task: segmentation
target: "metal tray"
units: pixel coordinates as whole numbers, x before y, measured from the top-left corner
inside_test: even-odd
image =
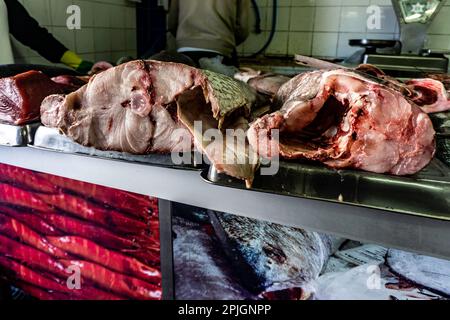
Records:
[[[16,126],[4,124],[0,124],[0,145],[3,146],[15,147],[26,146],[34,141],[33,139],[35,132],[40,125],[39,123],[32,124],[21,126]]]
[[[55,152],[85,156],[125,162],[129,162],[176,169],[191,170],[196,170],[200,171],[204,169],[204,165],[196,163],[196,159],[200,159],[194,152],[191,156],[191,164],[174,164],[170,155],[153,154],[145,155],[134,155],[122,152],[108,151],[101,151],[91,147],[85,147],[75,142],[69,138],[60,134],[57,129],[49,128],[41,125],[36,131],[33,142],[28,145],[30,147],[43,150]]]
[[[402,177],[349,170],[333,170],[316,163],[304,162],[281,162],[278,174],[271,176],[256,175],[252,191],[280,194],[288,196],[328,201],[401,213],[446,220],[450,220],[450,169],[436,158],[429,166],[416,175],[408,177]],[[221,186],[242,189],[246,189],[244,183],[217,172],[213,166],[202,171],[202,178],[209,183]]]

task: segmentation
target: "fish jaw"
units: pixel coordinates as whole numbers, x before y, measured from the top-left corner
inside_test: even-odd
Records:
[[[280,156],[286,159],[307,159],[321,162],[333,168],[353,168],[379,173],[390,173],[396,175],[407,175],[417,173],[430,162],[435,152],[435,134],[430,118],[400,93],[360,75],[346,70],[314,72],[308,80],[306,74],[297,77],[280,89],[278,100],[282,105],[281,110],[258,120],[251,125],[248,134],[249,142],[261,156],[271,158],[279,152]],[[271,130],[280,130],[280,141],[274,141],[271,137]]]
[[[427,78],[425,79],[414,79],[407,82],[406,85],[411,88],[412,92],[416,94],[412,97],[412,101],[416,103],[424,112],[429,113],[433,113],[444,112],[450,110],[450,96],[442,82],[432,79]]]

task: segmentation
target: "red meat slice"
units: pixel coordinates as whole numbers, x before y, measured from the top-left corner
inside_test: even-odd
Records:
[[[42,73],[37,71],[31,71],[11,77],[0,79],[0,122],[13,125],[20,125],[32,122],[38,120],[40,116],[40,106],[43,100],[49,95],[63,93],[69,91],[67,86],[55,83],[49,77]]]

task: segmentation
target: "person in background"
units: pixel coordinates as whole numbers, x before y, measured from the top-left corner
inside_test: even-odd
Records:
[[[200,67],[214,71],[232,75],[236,68],[229,69],[223,67],[227,66],[232,66],[237,67],[238,63],[237,58],[237,46],[246,40],[249,35],[250,31],[248,20],[250,15],[251,5],[251,0],[171,0],[169,12],[169,30],[176,39],[177,51],[191,58]]]
[[[87,73],[93,68],[93,63],[82,59],[75,53],[69,50],[35,20],[29,14],[18,0],[0,0],[0,64],[13,64],[14,60],[9,35],[10,33],[17,40],[23,44],[38,52],[41,56],[54,63],[62,63],[71,68],[83,74]]]

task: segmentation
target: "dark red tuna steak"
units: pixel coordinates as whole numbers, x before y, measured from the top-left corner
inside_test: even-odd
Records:
[[[38,120],[40,115],[40,106],[45,97],[52,94],[65,93],[68,89],[67,85],[62,85],[54,82],[46,75],[37,71],[31,71],[11,77],[0,79],[0,122],[13,125],[20,125],[32,122]]]
[[[328,71],[315,71],[299,75],[283,86],[276,96],[276,103],[282,107],[279,111],[261,118],[253,123],[248,133],[250,144],[261,156],[271,158],[278,154],[287,159],[298,159],[302,158],[320,161],[333,168],[354,168],[379,173],[390,173],[396,175],[405,175],[417,173],[430,162],[435,152],[435,132],[428,116],[399,92],[353,71],[340,69]],[[280,133],[280,140],[272,138],[272,129],[278,129]]]

